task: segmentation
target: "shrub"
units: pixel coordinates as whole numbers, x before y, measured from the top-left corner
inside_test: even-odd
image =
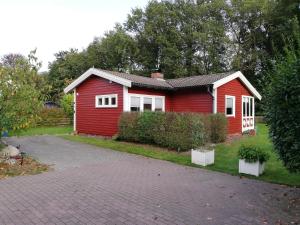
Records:
[[[210,138],[213,143],[225,142],[227,135],[227,120],[225,116],[222,114],[218,113],[216,114],[211,114],[210,117],[210,127],[211,131]]]
[[[145,112],[143,113],[124,113],[121,117],[119,123],[119,137],[121,140],[134,141],[142,143],[152,143],[164,147],[181,151],[187,150],[198,147],[205,144],[210,141],[212,135],[211,132],[211,121],[213,117],[219,117],[213,121],[215,122],[223,119],[219,119],[220,115],[213,115],[209,116],[193,113],[174,113],[170,112],[166,113],[158,112]],[[219,132],[222,134],[213,134],[217,137],[223,137],[224,130],[214,130],[215,133]],[[223,125],[218,128],[221,129],[226,129]],[[220,138],[216,139],[216,141],[222,140]]]
[[[136,142],[139,140],[138,135],[137,129],[137,125],[139,114],[139,113],[130,112],[126,112],[124,113],[123,113],[119,120],[119,129],[118,138],[122,140],[132,141]]]
[[[40,113],[39,116],[40,120],[39,118],[38,125],[41,126],[48,126],[65,125],[69,125],[71,122],[70,118],[66,115],[63,109],[59,108],[43,108]]]
[[[240,159],[244,159],[246,162],[253,163],[259,161],[260,163],[264,163],[265,162],[269,159],[269,155],[260,148],[256,146],[251,145],[247,146],[243,145],[239,148],[238,156]]]
[[[65,113],[71,120],[73,119],[74,111],[74,105],[73,94],[67,94],[63,96],[60,102],[60,106],[61,106]]]
[[[275,70],[270,72],[271,80],[267,89],[265,100],[266,111],[265,115],[267,124],[269,125],[270,136],[274,145],[274,148],[287,169],[291,172],[300,172],[300,104],[300,58],[290,52],[284,60],[280,60],[278,64],[275,66]]]

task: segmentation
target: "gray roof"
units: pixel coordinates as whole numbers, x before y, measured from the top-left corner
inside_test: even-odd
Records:
[[[98,69],[99,70],[113,75],[122,78],[129,80],[136,86],[148,87],[166,89],[173,89],[173,87],[164,80],[153,79],[153,78],[136,75],[129,74],[125,73],[116,72],[114,71],[110,71]]]
[[[118,77],[123,78],[129,80],[133,83],[134,86],[147,87],[151,88],[166,89],[173,90],[171,89],[184,88],[202,86],[210,85],[217,81],[226,77],[234,73],[234,72],[221,73],[217,74],[205,75],[201,75],[188,77],[173,79],[162,80],[153,78],[130,74],[104,70],[99,69],[97,70],[102,71]]]
[[[194,87],[199,86],[203,86],[210,85],[217,81],[226,77],[234,73],[235,72],[228,72],[226,73],[222,73],[206,75],[202,75],[186,77],[182,78],[172,79],[167,80],[167,81],[172,87],[177,88]]]

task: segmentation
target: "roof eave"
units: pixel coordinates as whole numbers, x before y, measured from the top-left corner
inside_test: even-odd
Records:
[[[132,86],[132,82],[129,80],[115,76],[111,74],[107,73],[103,71],[100,71],[96,69],[92,68],[90,68],[90,69],[80,76],[64,89],[64,92],[67,93],[71,92],[74,89],[84,81],[88,78],[93,75],[109,80],[127,87],[131,87]]]
[[[262,97],[259,93],[254,87],[246,78],[240,71],[238,71],[234,73],[213,83],[213,88],[215,89],[237,78],[239,78],[242,82],[255,97],[260,100],[262,99]]]

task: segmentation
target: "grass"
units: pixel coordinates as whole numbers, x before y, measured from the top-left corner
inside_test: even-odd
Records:
[[[272,145],[268,137],[268,128],[263,124],[258,124],[258,135],[251,137],[246,137],[228,144],[220,144],[216,146],[215,159],[215,164],[211,166],[205,167],[207,169],[227,173],[234,175],[238,175],[238,159],[237,154],[239,146],[243,144],[253,144],[258,145],[270,153],[270,160],[267,162],[265,172],[262,176],[258,177],[248,176],[247,177],[271,182],[293,186],[300,186],[300,174],[293,174],[288,172],[283,166],[272,149]],[[151,146],[117,141],[108,139],[103,139],[96,137],[83,136],[63,135],[62,137],[68,140],[94,145],[100,147],[107,148],[123,152],[141,155],[152,158],[164,160],[187,166],[202,167],[191,163],[190,155],[186,153],[178,153],[164,149]]]
[[[10,131],[9,136],[26,136],[43,135],[57,135],[68,134],[72,133],[73,129],[73,127],[71,126],[54,126],[52,127],[37,127],[31,128],[17,132],[11,132]]]

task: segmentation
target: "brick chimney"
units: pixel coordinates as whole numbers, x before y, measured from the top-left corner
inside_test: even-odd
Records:
[[[164,80],[164,76],[163,73],[158,72],[155,72],[151,73],[151,78],[162,80]]]

